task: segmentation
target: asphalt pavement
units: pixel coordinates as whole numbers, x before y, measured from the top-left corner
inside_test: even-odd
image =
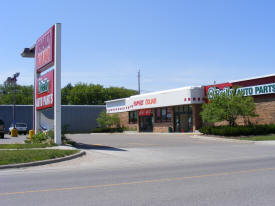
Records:
[[[245,141],[225,140],[219,138],[174,134],[78,134],[67,136],[79,142],[78,147],[86,151],[87,155],[78,159],[65,162],[31,168],[4,170],[0,171],[0,205],[212,205],[274,205],[275,199],[274,195],[275,189],[275,146],[271,144],[257,144]]]

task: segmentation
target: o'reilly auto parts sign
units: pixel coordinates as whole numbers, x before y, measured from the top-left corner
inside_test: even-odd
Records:
[[[271,94],[275,93],[275,83],[271,83],[269,84],[257,85],[253,86],[238,88],[236,92],[238,93],[242,93],[245,96],[251,96],[258,95]],[[213,98],[215,94],[219,95],[222,93],[229,94],[227,95],[232,94],[233,90],[234,89],[230,88],[227,84],[227,86],[221,89],[216,87],[209,87],[207,91],[207,95],[208,99],[212,99]]]
[[[261,95],[266,94],[271,94],[275,93],[275,83],[271,83],[271,84],[258,85],[254,86],[238,88],[237,91],[237,92],[241,92],[245,95],[243,96]]]
[[[53,107],[54,105],[54,70],[52,70],[39,78],[38,77],[36,84],[36,109],[38,110]]]

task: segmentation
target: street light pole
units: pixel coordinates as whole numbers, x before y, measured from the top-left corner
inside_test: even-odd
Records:
[[[8,85],[12,85],[12,83],[14,87],[13,90],[14,88],[13,104],[13,127],[15,130],[16,118],[15,120],[16,116],[15,112],[16,98],[16,83],[18,76],[19,78],[20,73],[16,73],[12,76],[14,77],[8,77],[6,81],[6,82]]]
[[[13,104],[13,128],[15,128],[15,123],[16,125],[15,118],[15,107],[16,101],[15,103],[16,97],[16,80],[14,83],[14,89]]]

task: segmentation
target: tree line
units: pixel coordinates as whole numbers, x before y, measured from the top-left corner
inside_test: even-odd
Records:
[[[122,87],[110,87],[106,88],[99,84],[94,84],[78,83],[74,85],[70,83],[61,89],[61,101],[62,105],[103,105],[105,101],[122,98],[129,97],[129,96],[137,94],[137,90],[129,89]],[[16,104],[29,105],[33,104],[33,86],[16,85]],[[13,104],[14,91],[14,87],[12,85],[2,84],[0,87],[0,104]]]

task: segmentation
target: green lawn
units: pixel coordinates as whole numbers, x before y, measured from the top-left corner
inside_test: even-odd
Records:
[[[246,140],[257,141],[264,141],[271,140],[275,140],[275,134],[271,135],[267,135],[257,136],[243,137],[239,138],[242,140]]]
[[[38,148],[43,148],[57,146],[56,144],[44,144],[40,143],[42,144],[0,144],[0,149],[23,149]]]
[[[78,152],[80,150],[68,150],[50,149],[41,150],[1,150],[0,153],[0,165],[23,163],[37,161],[62,157],[74,154]]]

